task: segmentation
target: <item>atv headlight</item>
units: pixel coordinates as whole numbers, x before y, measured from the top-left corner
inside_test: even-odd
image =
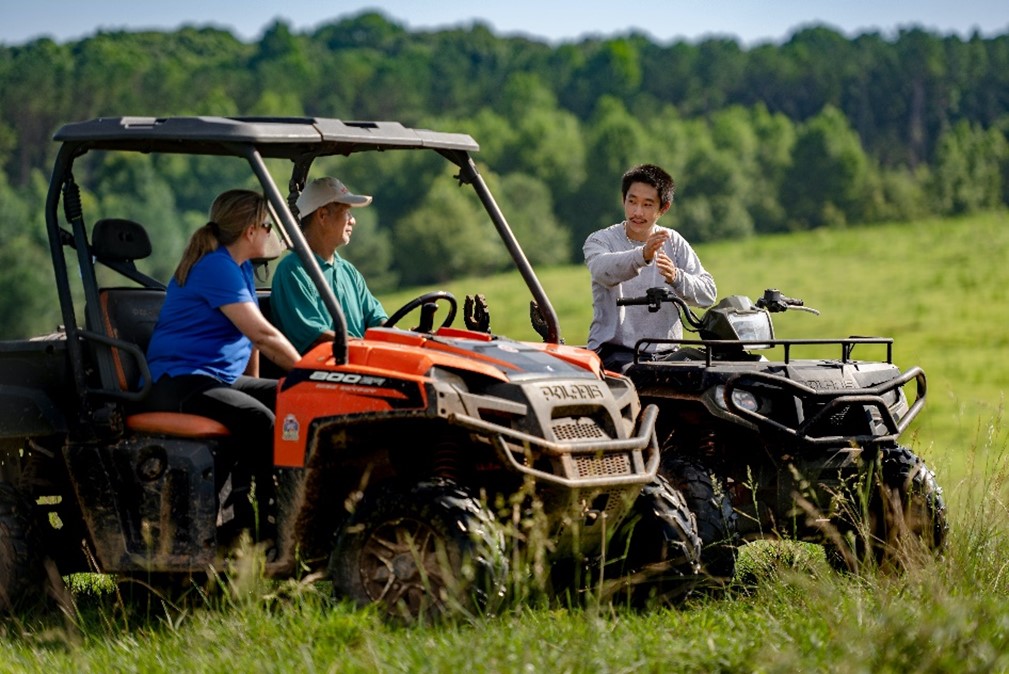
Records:
[[[734,404],[738,407],[747,411],[756,412],[759,406],[756,396],[745,390],[736,388],[732,390],[731,397]],[[723,385],[718,385],[715,390],[715,399],[717,404],[728,411],[724,398],[725,388]]]

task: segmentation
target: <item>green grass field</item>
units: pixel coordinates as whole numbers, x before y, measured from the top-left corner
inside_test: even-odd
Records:
[[[156,603],[144,610],[126,606],[105,586],[76,582],[70,614],[1,624],[0,672],[106,671],[113,672],[639,672],[793,672],[972,672],[1009,670],[1009,519],[1006,515],[1009,429],[1002,418],[1009,368],[1004,359],[1009,297],[1009,215],[1001,213],[965,219],[792,235],[698,247],[698,252],[718,283],[720,294],[758,295],[771,286],[803,299],[823,315],[787,314],[775,322],[779,337],[891,336],[896,340],[894,356],[899,366],[921,365],[929,376],[928,404],[908,435],[907,443],[933,466],[950,504],[951,534],[944,558],[915,560],[906,575],[854,577],[831,572],[815,545],[754,544],[744,549],[736,585],[722,598],[698,596],[679,607],[635,612],[590,600],[580,607],[525,605],[495,617],[462,618],[440,626],[396,626],[326,598],[326,584],[264,582],[250,564],[227,580],[228,591],[183,607]],[[527,339],[536,338],[528,323],[528,298],[515,275],[462,281],[445,287],[460,296],[481,291],[489,298],[494,332]],[[583,343],[591,313],[587,271],[578,266],[541,270],[541,279],[557,310],[567,343]],[[381,298],[390,311],[421,291],[416,289]]]

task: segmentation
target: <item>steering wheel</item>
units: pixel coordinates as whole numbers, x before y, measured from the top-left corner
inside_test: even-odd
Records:
[[[414,309],[428,305],[435,306],[439,300],[444,300],[449,306],[448,315],[439,327],[447,327],[451,325],[457,313],[458,305],[456,298],[449,291],[434,291],[422,295],[408,302],[390,316],[384,323],[384,327],[392,327]],[[421,325],[414,329],[420,332],[432,332],[434,311],[422,308]]]

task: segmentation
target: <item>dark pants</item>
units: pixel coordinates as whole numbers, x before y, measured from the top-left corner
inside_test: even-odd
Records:
[[[610,343],[604,343],[595,350],[601,359],[605,369],[621,373],[634,361],[635,350],[624,346]]]
[[[187,375],[172,377],[167,375],[160,378],[153,386],[145,406],[148,410],[179,412],[209,417],[223,423],[231,433],[231,439],[223,444],[216,459],[221,471],[250,472],[256,481],[257,500],[261,506],[260,519],[265,522],[266,509],[274,495],[273,472],[273,440],[277,387],[277,380],[242,376],[231,386],[211,377],[202,375]]]

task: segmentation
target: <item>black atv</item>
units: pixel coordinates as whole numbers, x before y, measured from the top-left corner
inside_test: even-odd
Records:
[[[821,542],[834,568],[856,570],[866,562],[876,567],[901,568],[915,549],[940,551],[947,533],[946,506],[933,472],[898,439],[925,405],[926,376],[919,366],[903,372],[892,363],[892,338],[776,340],[770,314],[792,310],[820,313],[775,290],[767,290],[755,304],[747,296],[728,296],[699,317],[667,288],[653,288],[643,297],[620,299],[619,305],[647,305],[649,311],[678,310],[688,331],[699,333],[700,339],[641,339],[636,345],[635,360],[625,372],[637,386],[642,403],[660,406],[657,430],[663,448],[661,472],[682,490],[697,518],[704,545],[703,561],[712,577],[731,578],[739,541],[770,537]],[[884,362],[853,360],[854,348],[885,350]],[[917,391],[911,404],[903,390],[913,382]],[[796,359],[792,354],[801,348],[808,358]]]

